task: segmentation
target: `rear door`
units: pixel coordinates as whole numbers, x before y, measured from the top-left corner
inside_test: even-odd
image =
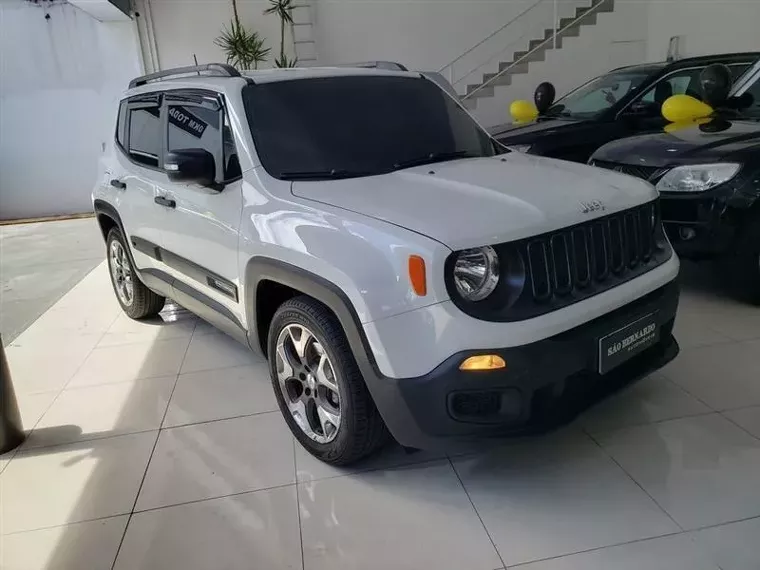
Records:
[[[170,206],[164,208],[166,218],[163,234],[164,244],[163,259],[174,278],[174,286],[178,291],[191,296],[234,322],[241,324],[245,322],[239,291],[238,239],[242,205],[242,176],[234,138],[225,109],[222,95],[209,91],[189,89],[167,92],[164,104],[166,115],[165,146],[167,151],[195,148],[205,149],[214,156],[216,167],[216,188],[168,181],[161,187]]]
[[[164,211],[154,201],[161,191],[160,185],[167,178],[162,169],[163,146],[161,104],[161,95],[154,93],[130,98],[121,103],[117,131],[117,147],[115,165],[104,174],[113,188],[114,204],[118,212],[132,249],[134,259],[138,269],[159,268],[163,265],[155,254],[155,249],[162,245],[162,228],[166,216]]]

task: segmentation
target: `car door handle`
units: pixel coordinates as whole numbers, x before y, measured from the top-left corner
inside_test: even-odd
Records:
[[[112,186],[118,189],[126,189],[127,184],[117,179],[111,179],[110,182],[111,186]]]
[[[176,201],[172,199],[169,199],[163,196],[157,196],[154,198],[154,202],[165,207],[172,208],[176,208]]]

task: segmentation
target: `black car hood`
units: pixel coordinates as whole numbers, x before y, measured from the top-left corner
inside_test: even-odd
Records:
[[[598,149],[592,156],[592,160],[624,164],[633,164],[641,166],[664,167],[677,163],[686,164],[720,160],[731,155],[753,149],[760,149],[760,121],[730,121],[723,119],[714,119],[709,122],[698,126],[692,126],[663,133],[636,136],[611,142]]]
[[[504,124],[489,128],[489,133],[497,140],[501,142],[516,143],[528,143],[538,136],[546,136],[564,130],[575,128],[581,124],[589,123],[586,121],[582,121],[566,119],[539,119],[539,120],[524,124]]]

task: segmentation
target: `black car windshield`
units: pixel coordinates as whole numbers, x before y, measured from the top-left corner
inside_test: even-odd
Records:
[[[466,157],[491,156],[496,153],[492,139],[455,101],[431,81],[419,77],[384,75],[348,75],[272,82],[246,86],[242,89],[246,113],[260,162],[269,174],[280,179],[299,180],[342,178],[380,174],[413,166]]]
[[[648,77],[656,70],[645,68],[615,71],[596,78],[578,88],[559,100],[543,114],[546,116],[563,117],[578,119],[594,119],[613,106],[624,97],[637,90]]]

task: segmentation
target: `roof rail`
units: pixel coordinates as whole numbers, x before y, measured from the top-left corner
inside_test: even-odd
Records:
[[[370,68],[382,69],[396,71],[408,71],[408,69],[403,65],[399,63],[391,61],[369,61],[367,62],[361,62],[338,64],[334,65],[337,67]]]
[[[215,74],[219,76],[234,77],[239,77],[242,75],[232,66],[227,64],[217,63],[210,63],[202,65],[173,68],[145,75],[131,80],[129,84],[129,89],[139,86],[144,85],[150,82],[159,80],[174,76],[195,73],[201,74],[201,72],[216,72]]]

